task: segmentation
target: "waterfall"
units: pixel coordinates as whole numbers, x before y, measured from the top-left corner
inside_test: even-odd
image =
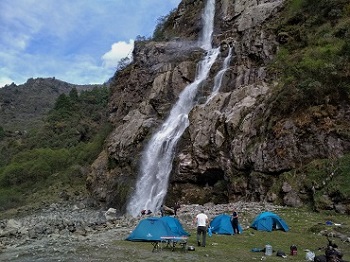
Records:
[[[233,48],[231,47],[230,46],[229,51],[227,57],[224,59],[222,68],[216,75],[214,79],[214,84],[211,95],[208,98],[206,102],[206,104],[219,92],[224,74],[227,70],[229,66],[232,55],[232,52]]]
[[[209,51],[212,47],[212,36],[214,27],[215,7],[215,0],[207,0],[207,2],[204,11],[202,15],[202,19],[204,23],[202,33],[200,46],[204,49]]]
[[[134,194],[130,199],[127,208],[127,212],[135,217],[140,214],[140,210],[150,210],[154,212],[158,210],[162,204],[166,195],[176,146],[183,133],[189,125],[188,114],[196,104],[195,100],[199,86],[207,79],[209,72],[219,53],[219,48],[212,49],[211,42],[211,38],[213,31],[213,25],[215,10],[215,0],[207,0],[205,10],[203,15],[204,23],[203,34],[201,46],[207,51],[205,58],[198,64],[196,77],[193,83],[189,84],[180,94],[178,100],[171,110],[169,116],[149,141],[142,155],[140,171]]]

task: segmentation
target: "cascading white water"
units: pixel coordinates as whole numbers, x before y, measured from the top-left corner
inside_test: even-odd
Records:
[[[153,136],[146,147],[142,157],[139,177],[136,185],[136,189],[127,206],[127,212],[135,217],[140,214],[140,210],[150,210],[153,212],[158,210],[163,202],[167,192],[169,177],[171,171],[176,146],[178,141],[189,124],[188,115],[196,103],[195,98],[197,94],[198,88],[203,81],[207,79],[209,72],[219,53],[219,48],[212,49],[211,38],[213,31],[213,25],[215,10],[215,0],[207,0],[203,17],[204,21],[203,33],[201,47],[208,51],[206,56],[198,65],[195,81],[186,87],[181,93],[177,102],[171,110],[170,114],[157,132]]]
[[[202,33],[200,46],[204,49],[209,51],[212,47],[212,36],[214,27],[215,7],[215,0],[207,0],[207,2],[204,11],[202,15],[202,20],[204,23]]]
[[[227,56],[224,60],[222,69],[217,73],[214,79],[214,84],[211,95],[208,98],[206,102],[206,104],[219,92],[222,82],[223,77],[229,66],[229,65],[232,55],[233,48],[231,47],[230,46],[229,51]]]

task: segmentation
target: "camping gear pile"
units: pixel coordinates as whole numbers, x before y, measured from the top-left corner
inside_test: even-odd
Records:
[[[265,255],[268,256],[272,256],[273,250],[272,246],[268,244],[266,245],[265,246]]]
[[[314,261],[315,255],[315,253],[309,250],[306,250],[305,260],[308,261]]]
[[[286,258],[287,256],[285,252],[281,250],[278,250],[276,254],[276,256],[283,257],[281,258]]]
[[[297,255],[297,246],[295,245],[291,245],[290,248],[290,255],[294,256]]]
[[[323,255],[315,256],[314,259],[315,262],[347,262],[342,259],[343,255],[341,251],[339,250],[337,245],[327,237],[328,242],[327,246],[325,250],[325,255]]]
[[[193,246],[188,246],[188,251],[195,251],[195,247]]]

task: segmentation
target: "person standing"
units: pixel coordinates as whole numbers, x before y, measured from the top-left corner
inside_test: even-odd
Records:
[[[235,234],[239,234],[239,229],[238,214],[236,210],[234,208],[232,214],[231,218],[231,222],[233,229],[233,233]]]
[[[162,204],[160,208],[161,217],[165,216],[164,215],[164,207]]]
[[[204,210],[202,210],[201,213],[200,213],[194,218],[193,223],[196,223],[197,227],[197,240],[198,246],[206,247],[206,242],[207,226],[209,223],[208,217],[204,212]],[[201,245],[201,241],[202,239],[202,243]]]
[[[176,217],[177,216],[177,212],[180,207],[180,206],[179,202],[175,202],[174,207],[174,216]]]

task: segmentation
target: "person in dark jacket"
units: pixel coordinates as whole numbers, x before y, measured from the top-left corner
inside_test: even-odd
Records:
[[[174,216],[177,216],[177,212],[180,207],[180,206],[179,202],[175,202],[174,206],[173,210],[174,208]]]
[[[236,210],[234,208],[232,214],[231,219],[231,223],[233,228],[234,234],[239,234],[239,226],[238,228],[239,223],[238,218],[238,214]]]

